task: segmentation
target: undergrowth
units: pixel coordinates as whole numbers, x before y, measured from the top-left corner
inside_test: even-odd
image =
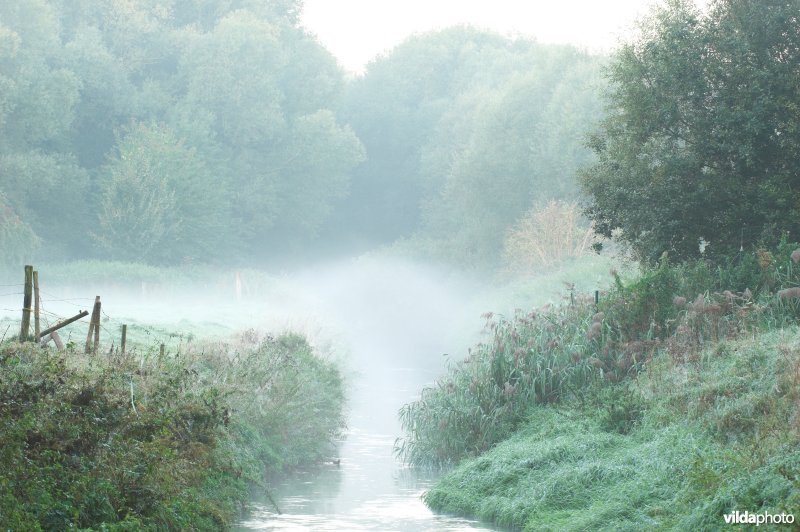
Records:
[[[0,528],[16,530],[63,530],[69,528],[102,528],[107,530],[218,529],[228,527],[237,516],[252,484],[263,484],[265,476],[323,457],[342,426],[343,385],[335,365],[316,356],[304,339],[295,335],[261,338],[250,332],[235,343],[189,345],[183,352],[161,356],[156,349],[92,356],[70,349],[63,352],[18,344],[6,344],[0,352],[0,434]]]
[[[733,264],[713,268],[704,262],[690,265],[671,265],[665,256],[659,266],[627,284],[612,270],[613,285],[601,293],[597,304],[592,296],[572,294],[568,304],[518,312],[511,318],[485,313],[487,339],[470,349],[466,359],[451,365],[446,375],[421,392],[420,398],[399,410],[406,437],[397,441],[396,452],[413,464],[444,465],[485,451],[514,432],[531,406],[566,402],[584,405],[588,397],[596,396],[604,386],[635,378],[657,352],[668,351],[676,358],[690,363],[700,349],[713,343],[795,323],[800,312],[800,279],[800,269],[789,256],[788,249],[795,247],[785,243],[774,254],[761,250]],[[721,283],[733,279],[740,283],[727,290]],[[773,258],[783,253],[783,260]]]
[[[787,329],[795,339],[800,307],[800,251],[792,252],[797,246],[784,242],[774,251],[760,249],[719,266],[703,262],[673,265],[663,256],[660,266],[627,283],[612,270],[612,285],[594,298],[572,294],[568,304],[518,313],[509,318],[486,315],[488,339],[473,347],[466,358],[399,412],[407,438],[398,441],[395,451],[412,464],[439,466],[464,462],[424,497],[435,510],[473,515],[507,526],[537,529],[652,528],[717,528],[728,510],[781,511],[800,509],[800,395],[800,348],[797,341],[786,343],[775,330]]]
[[[466,514],[509,527],[536,530],[640,529],[713,530],[723,528],[725,514],[739,510],[754,513],[797,513],[800,505],[800,330],[795,328],[750,339],[730,341],[708,350],[690,367],[662,352],[652,362],[648,370],[628,382],[607,386],[604,393],[582,408],[571,405],[533,407],[518,432],[486,453],[462,463],[425,494],[426,503],[437,511]]]

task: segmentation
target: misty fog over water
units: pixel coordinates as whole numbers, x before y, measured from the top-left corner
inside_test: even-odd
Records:
[[[404,260],[374,257],[362,257],[323,264],[276,276],[266,287],[248,288],[247,274],[240,276],[244,287],[238,297],[232,273],[215,285],[175,288],[153,284],[122,286],[50,286],[42,271],[43,308],[53,315],[67,316],[89,307],[94,295],[101,295],[104,313],[102,336],[105,343],[119,342],[119,324],[132,322],[168,327],[180,334],[183,326],[202,325],[221,338],[251,328],[263,335],[292,331],[306,335],[319,353],[338,362],[345,376],[347,389],[347,429],[329,462],[276,485],[275,496],[283,515],[278,516],[270,502],[260,499],[240,526],[247,528],[290,529],[304,526],[321,530],[363,529],[452,530],[477,527],[468,520],[433,516],[418,497],[439,475],[405,466],[391,454],[395,440],[401,433],[397,412],[402,405],[414,399],[424,385],[432,383],[444,370],[448,362],[462,359],[468,346],[479,338],[483,321],[479,315],[487,309],[486,283],[472,277]],[[18,293],[1,301],[7,319],[17,319]],[[86,319],[63,338],[82,345]],[[495,301],[494,311],[512,312],[513,300]],[[198,342],[185,337],[179,342]]]
[[[400,432],[397,411],[443,370],[446,359],[444,353],[459,353],[459,333],[466,327],[478,328],[479,318],[473,313],[472,284],[464,279],[448,278],[434,269],[405,263],[366,260],[341,263],[331,267],[310,269],[291,277],[293,284],[311,295],[317,310],[328,319],[340,345],[349,351],[344,365],[348,370],[348,428],[335,458],[340,464],[328,463],[319,470],[301,474],[276,488],[276,502],[284,514],[278,517],[270,502],[264,500],[242,525],[246,528],[292,529],[303,526],[318,530],[452,530],[470,527],[469,521],[434,517],[418,497],[436,476],[405,467],[392,456],[392,447]]]

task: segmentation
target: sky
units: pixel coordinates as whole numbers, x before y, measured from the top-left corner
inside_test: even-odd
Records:
[[[365,64],[378,55],[389,50],[412,34],[463,24],[490,29],[505,35],[521,35],[532,37],[543,43],[571,43],[593,52],[607,52],[614,48],[620,38],[628,35],[636,20],[648,12],[653,0],[305,0],[303,23],[337,58],[346,69],[353,72],[363,72]],[[702,6],[708,0],[697,0]]]

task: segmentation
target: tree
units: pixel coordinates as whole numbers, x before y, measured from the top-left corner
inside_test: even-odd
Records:
[[[631,246],[641,260],[654,264],[665,250],[675,259],[729,255],[744,247],[776,239],[786,231],[796,240],[800,235],[800,31],[800,3],[796,0],[717,0],[702,14],[689,1],[673,0],[655,11],[642,27],[638,39],[620,48],[610,69],[609,115],[589,143],[598,161],[582,173],[581,182],[590,199],[586,212],[602,235],[616,233]]]
[[[301,29],[288,24],[294,3],[282,2],[289,10],[286,18],[258,16],[263,11],[254,7],[228,12],[210,31],[198,32],[196,28],[186,28],[180,32],[179,99],[169,116],[177,132],[200,150],[223,185],[229,189],[230,210],[229,219],[240,245],[252,256],[264,257],[314,239],[319,228],[330,215],[335,201],[348,193],[351,169],[363,159],[363,147],[350,129],[339,124],[331,109],[337,102],[343,88],[342,73],[331,54]]]
[[[541,206],[553,199],[574,199],[578,192],[575,177],[576,170],[590,161],[591,153],[581,144],[584,131],[599,114],[599,101],[595,95],[599,74],[599,60],[569,47],[539,46],[519,55],[506,74],[502,85],[466,92],[441,119],[432,140],[423,150],[423,173],[426,183],[438,183],[437,191],[426,196],[423,204],[421,233],[439,240],[438,248],[445,258],[473,265],[496,265],[502,251],[504,233],[533,206]]]
[[[321,110],[311,114],[300,116],[292,123],[291,133],[283,151],[291,155],[280,170],[281,178],[277,193],[281,207],[281,216],[275,226],[283,238],[313,237],[331,214],[334,201],[347,195],[350,182],[350,172],[354,165],[364,159],[364,148],[351,129],[337,124],[334,114],[329,110]]]
[[[500,256],[504,231],[531,206],[532,201],[571,196],[577,191],[573,172],[588,160],[590,152],[580,143],[585,124],[599,115],[599,103],[594,94],[600,60],[566,46],[545,46],[526,39],[512,39],[471,28],[459,27],[412,37],[368,66],[366,73],[350,85],[344,114],[366,146],[367,161],[354,172],[352,191],[340,216],[340,223],[370,240],[382,242],[413,234],[411,245],[418,242],[440,258],[472,264],[494,260]]]
[[[11,152],[0,156],[0,175],[2,179],[2,186],[9,204],[46,244],[46,257],[62,259],[73,253],[89,252],[84,230],[91,220],[86,202],[88,175],[71,155],[37,150]]]
[[[184,145],[169,128],[156,124],[146,125],[135,123],[117,143],[116,153],[110,159],[103,176],[99,220],[99,231],[92,235],[100,249],[111,259],[158,263],[192,262],[223,254],[220,245],[227,240],[221,218],[224,212],[225,197],[195,150]]]
[[[0,249],[4,250],[0,257],[0,269],[15,268],[29,260],[41,241],[28,224],[26,224],[10,206],[5,196],[0,191]]]
[[[374,242],[386,242],[408,234],[417,228],[420,218],[420,205],[429,187],[425,184],[420,161],[422,149],[432,141],[431,137],[442,115],[450,110],[455,100],[465,91],[476,72],[483,73],[495,65],[485,57],[492,52],[499,54],[511,47],[509,41],[498,35],[459,27],[412,37],[387,54],[370,63],[365,74],[350,84],[343,106],[343,114],[365,146],[368,159],[354,171],[352,193],[340,210],[339,222],[343,230],[351,230]]]

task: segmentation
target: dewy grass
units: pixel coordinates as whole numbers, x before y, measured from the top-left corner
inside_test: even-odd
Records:
[[[425,502],[436,510],[471,514],[503,526],[519,528],[569,530],[630,528],[649,529],[658,524],[665,509],[672,505],[698,445],[684,426],[658,432],[644,432],[632,437],[606,432],[588,418],[573,419],[551,407],[541,407],[533,410],[525,428],[484,456],[465,462],[425,495]]]
[[[785,261],[763,251],[712,271],[706,264],[671,266],[665,258],[659,267],[625,283],[616,274],[614,286],[602,292],[598,306],[583,296],[572,297],[569,304],[488,321],[489,339],[473,348],[464,362],[452,366],[446,375],[399,412],[408,437],[398,443],[397,451],[413,464],[462,464],[426,495],[426,502],[436,510],[474,515],[508,526],[536,529],[653,528],[705,529],[722,528],[723,516],[735,511],[764,512],[800,511],[800,334],[796,326],[800,304],[783,290],[800,285],[799,272],[782,243]],[[523,456],[557,457],[536,459],[523,468]]]
[[[249,494],[248,483],[264,483],[264,476],[321,458],[342,426],[343,384],[335,365],[318,357],[302,337],[294,335],[262,338],[246,335],[237,343],[192,344],[179,354],[134,350],[125,354],[85,356],[80,348],[63,353],[17,344],[4,345],[0,353],[0,479],[0,528],[22,530],[82,528],[135,529],[221,529],[230,525]]]
[[[724,343],[701,353],[697,360],[687,365],[662,352],[635,380],[611,386],[619,392],[601,397],[584,405],[536,406],[528,411],[528,418],[514,435],[483,455],[463,462],[424,496],[427,504],[438,511],[472,515],[505,526],[535,530],[641,529],[722,529],[725,515],[736,510],[763,513],[800,512],[800,330],[795,328]],[[624,434],[607,422],[613,402],[639,411]]]

